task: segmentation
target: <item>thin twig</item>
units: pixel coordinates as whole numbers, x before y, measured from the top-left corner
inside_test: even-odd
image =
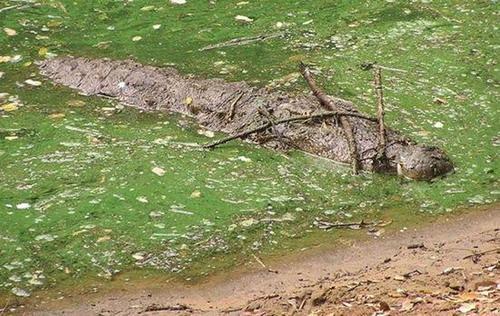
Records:
[[[0,316],[4,314],[4,313],[7,309],[9,305],[10,301],[10,298],[8,298],[4,307],[2,307],[4,308],[0,310]]]
[[[11,5],[13,6],[9,6],[2,8],[0,8],[0,13],[5,12],[3,11],[8,11],[8,10],[20,7],[22,5]]]
[[[306,303],[308,298],[306,297],[304,297],[299,307],[298,306],[298,310],[302,310],[304,308],[305,304]]]
[[[257,262],[264,268],[267,269],[267,266],[259,259],[261,258],[259,258],[254,254],[252,254],[252,255]]]
[[[360,221],[362,222],[346,223],[331,223],[323,221],[319,221],[317,226],[322,229],[327,230],[333,229],[333,228],[354,227],[358,226],[357,227],[361,228],[369,226],[374,226],[377,224],[374,222],[364,222],[364,220]]]
[[[390,67],[388,67],[380,65],[377,64],[377,67],[385,70],[393,71],[397,72],[408,73],[408,71],[406,70]]]
[[[236,105],[240,100],[244,94],[242,91],[237,98],[231,103],[229,112],[228,117],[231,121],[233,119],[235,112],[235,107]]]
[[[291,117],[275,121],[274,125],[277,125],[298,121],[331,117],[337,116],[341,117],[346,116],[356,117],[376,122],[377,120],[373,118],[357,113],[340,112],[332,111],[315,114]],[[202,147],[207,148],[213,148],[217,146],[238,138],[244,138],[252,134],[266,130],[273,126],[273,123],[269,122],[252,129],[244,131],[235,135],[224,138],[216,141],[212,143],[206,144]]]
[[[464,259],[466,259],[474,257],[480,257],[486,254],[494,252],[500,252],[500,247],[498,248],[492,249],[478,253],[475,253],[471,255],[469,255],[463,258]]]
[[[305,64],[301,63],[300,66],[300,70],[309,87],[322,106],[326,109],[332,111],[338,110],[338,108],[329,98],[317,85],[309,70]],[[349,148],[351,160],[351,164],[354,175],[358,173],[360,167],[360,163],[358,157],[357,148],[354,134],[352,125],[349,119],[345,116],[341,116],[340,119],[341,124],[345,133]]]
[[[380,67],[375,67],[374,70],[375,75],[374,78],[374,84],[377,97],[377,115],[379,127],[378,145],[377,156],[378,159],[382,159],[385,155],[386,141],[386,133],[384,119],[385,112],[384,108],[384,104],[382,82],[382,76]]]
[[[142,312],[146,313],[150,312],[169,311],[193,311],[193,309],[186,305],[181,304],[175,305],[161,306],[154,304],[153,304],[149,306]]]
[[[264,34],[252,37],[244,37],[232,39],[228,41],[216,44],[209,45],[199,49],[199,51],[205,51],[219,48],[235,46],[246,45],[250,44],[255,42],[262,41],[274,38],[279,37],[284,35],[284,33],[275,33],[273,34]]]

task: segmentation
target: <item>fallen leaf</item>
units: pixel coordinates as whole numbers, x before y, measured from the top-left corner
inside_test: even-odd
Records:
[[[28,203],[24,202],[24,203],[17,204],[16,207],[18,209],[23,210],[28,209],[32,206]]]
[[[146,197],[140,196],[142,197],[137,197],[136,200],[142,203],[148,203],[148,199]]]
[[[406,281],[406,278],[405,277],[400,275],[397,275],[393,277],[394,280],[401,281]]]
[[[152,172],[159,176],[162,176],[166,173],[165,170],[159,167],[154,167],[153,169],[152,167]]]
[[[132,39],[132,41],[136,42],[142,40],[142,37],[140,36],[134,36]]]
[[[46,56],[48,52],[48,48],[44,47],[41,47],[38,52],[38,53],[40,57],[44,57]]]
[[[39,81],[34,80],[30,79],[26,80],[25,79],[25,83],[32,86],[41,86],[42,83]]]
[[[146,255],[142,252],[140,252],[133,254],[132,257],[137,260],[144,260],[145,256]]]
[[[17,31],[13,29],[5,27],[3,30],[4,30],[4,31],[7,35],[8,36],[13,36],[17,35]]]
[[[140,9],[142,11],[150,11],[155,9],[155,6],[151,5],[147,6],[145,6]]]
[[[250,23],[254,21],[254,20],[246,16],[241,15],[237,15],[235,18],[236,21],[244,23]]]
[[[192,197],[190,198],[197,198],[201,197],[201,192],[197,190],[195,191],[193,191],[190,196]]]
[[[411,301],[407,300],[402,303],[400,311],[411,311],[415,305],[416,304]]]
[[[475,291],[476,290],[481,291],[481,289],[485,289],[495,287],[497,287],[497,283],[493,281],[489,280],[485,280],[485,281],[478,282],[474,284]]]
[[[52,20],[47,23],[47,27],[52,28],[59,27],[63,22],[59,20]]]
[[[258,223],[259,221],[253,218],[249,218],[251,219],[247,219],[240,222],[239,224],[244,227],[249,227],[253,225]]]
[[[463,270],[463,268],[459,267],[448,267],[450,268],[446,268],[441,274],[445,275],[453,273],[460,270]]]
[[[54,114],[50,114],[49,117],[49,118],[54,119],[64,118],[65,116],[65,114],[63,113],[52,113]]]
[[[381,301],[379,303],[379,307],[381,311],[390,311],[391,308],[390,307],[388,304],[388,303]]]
[[[445,125],[441,122],[437,122],[433,124],[433,127],[438,128],[443,128],[444,126]]]
[[[446,100],[442,98],[437,97],[433,99],[434,103],[439,104],[447,104],[447,101]]]
[[[458,300],[462,302],[474,301],[475,300],[479,298],[478,294],[473,292],[464,292],[466,293],[462,293],[458,296]]]
[[[103,236],[99,238],[98,238],[96,242],[99,243],[106,241],[111,240],[111,237],[109,236]]]
[[[0,108],[1,109],[6,112],[9,112],[14,111],[18,109],[17,105],[13,103],[9,103],[2,105]]]
[[[466,314],[472,311],[476,310],[476,304],[472,303],[465,303],[461,305],[459,309],[458,309],[461,313]]]
[[[243,162],[250,162],[253,161],[249,158],[244,156],[239,156],[235,159],[242,161]]]
[[[204,136],[211,138],[213,138],[215,135],[216,134],[212,131],[208,130],[198,130],[197,133]]]
[[[21,297],[28,297],[32,294],[26,290],[19,288],[12,288],[11,292],[15,295]]]
[[[69,100],[67,103],[68,106],[77,107],[83,107],[85,104],[85,102],[81,100]]]

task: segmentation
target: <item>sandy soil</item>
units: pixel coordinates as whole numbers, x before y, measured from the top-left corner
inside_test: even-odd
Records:
[[[186,314],[207,315],[354,315],[412,314],[457,315],[463,314],[500,315],[500,205],[484,210],[471,211],[449,218],[441,218],[434,223],[412,230],[405,230],[369,241],[354,241],[350,246],[314,253],[306,252],[292,259],[287,258],[256,271],[243,273],[239,272],[212,279],[202,284],[190,287],[178,285],[164,286],[152,285],[145,288],[126,288],[106,295],[68,298],[58,302],[51,302],[16,311],[29,315],[182,315]]]

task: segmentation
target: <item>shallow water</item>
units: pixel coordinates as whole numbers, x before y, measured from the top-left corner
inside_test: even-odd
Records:
[[[21,295],[71,279],[91,277],[113,278],[117,273],[136,267],[156,268],[190,278],[236,264],[225,260],[239,253],[241,261],[252,253],[275,252],[284,246],[299,249],[310,235],[318,234],[313,222],[316,217],[331,221],[356,221],[362,219],[387,219],[398,214],[399,225],[413,222],[418,216],[452,212],[460,206],[492,203],[499,200],[497,150],[499,144],[498,81],[495,54],[499,41],[494,21],[498,5],[488,2],[437,1],[430,3],[399,4],[380,1],[278,1],[255,1],[239,5],[232,1],[189,1],[177,7],[166,2],[134,1],[87,1],[81,4],[68,1],[1,1],[0,8],[21,5],[0,13],[0,93],[7,93],[0,101],[0,252],[0,292]],[[251,82],[256,85],[302,93],[308,91],[296,72],[299,59],[314,65],[326,91],[353,101],[366,113],[374,113],[375,98],[371,86],[371,72],[362,70],[360,64],[376,61],[405,71],[384,71],[388,124],[419,141],[445,148],[457,166],[455,173],[434,183],[405,181],[394,177],[370,174],[351,176],[349,168],[335,167],[300,153],[281,154],[238,142],[207,152],[196,145],[212,140],[186,118],[157,113],[142,113],[107,100],[81,96],[68,89],[55,86],[39,77],[34,61],[53,55],[130,58],[149,64],[172,65],[185,73]],[[284,31],[285,37],[249,45],[199,52],[199,48],[234,38]],[[255,19],[250,25],[234,21],[237,14]]]

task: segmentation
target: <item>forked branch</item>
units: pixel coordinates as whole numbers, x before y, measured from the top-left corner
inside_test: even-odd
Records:
[[[313,94],[318,100],[322,107],[330,111],[338,111],[339,109],[321,89],[317,85],[310,71],[304,63],[300,63],[300,70],[302,74]],[[348,144],[351,160],[352,169],[354,174],[358,173],[360,165],[354,132],[352,125],[350,121],[347,116],[340,116],[340,121],[346,137]]]

